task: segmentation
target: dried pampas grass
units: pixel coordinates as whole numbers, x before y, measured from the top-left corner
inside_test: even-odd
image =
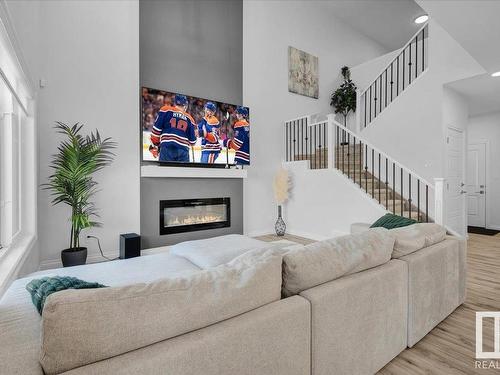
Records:
[[[289,175],[287,170],[281,167],[277,172],[274,178],[273,185],[274,192],[276,201],[280,205],[284,203],[288,199],[289,195],[290,182],[289,181]]]

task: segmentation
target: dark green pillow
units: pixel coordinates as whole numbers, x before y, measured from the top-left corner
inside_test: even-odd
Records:
[[[392,229],[411,225],[417,223],[417,221],[413,219],[407,218],[389,213],[387,213],[372,224],[369,228],[382,227],[388,229]]]
[[[39,279],[33,279],[26,285],[26,289],[31,295],[31,299],[37,310],[41,315],[47,297],[51,294],[62,290],[71,289],[101,288],[106,286],[95,282],[87,282],[74,277],[64,276],[55,276],[53,277],[43,277]]]

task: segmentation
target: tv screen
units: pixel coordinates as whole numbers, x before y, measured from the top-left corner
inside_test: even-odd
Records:
[[[249,108],[220,102],[151,88],[143,87],[141,99],[142,103],[142,153],[144,161],[156,161],[162,163],[192,163],[208,165],[222,164],[227,165],[250,165],[250,139]]]

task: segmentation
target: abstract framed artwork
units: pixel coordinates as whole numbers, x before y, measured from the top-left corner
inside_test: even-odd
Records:
[[[306,52],[300,50],[293,47],[289,46],[288,51],[288,91],[294,93],[318,99],[319,95],[319,66],[318,57],[312,55]]]

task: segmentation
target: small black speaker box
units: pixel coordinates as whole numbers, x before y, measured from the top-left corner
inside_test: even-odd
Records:
[[[141,240],[140,236],[135,233],[129,233],[125,234],[120,234],[120,247],[119,258],[124,259],[141,256],[140,245],[141,247]]]

